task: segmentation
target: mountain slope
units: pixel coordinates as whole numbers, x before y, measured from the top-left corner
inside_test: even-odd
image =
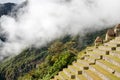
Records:
[[[6,3],[4,4],[0,4],[0,17],[3,15],[7,15],[11,12],[13,8],[16,4],[12,3]]]
[[[57,75],[52,79],[50,80],[61,80],[65,79],[69,80],[73,79],[72,80],[80,79],[85,80],[120,80],[120,45],[119,40],[120,42],[120,37],[116,37],[116,38],[108,42],[96,47],[94,46],[87,48],[85,48],[87,49],[83,52],[80,53],[81,56],[81,53],[83,53],[82,57],[81,57],[72,63],[72,65],[68,65],[68,67],[63,69],[63,70],[58,73],[58,75]]]
[[[9,15],[13,9],[16,5],[17,4],[11,3],[6,3],[4,4],[0,4],[0,17],[4,15]],[[6,39],[5,34],[2,33],[1,28],[0,26],[0,40],[4,42],[5,40],[6,42]]]
[[[63,69],[61,68],[67,67],[67,65],[72,63],[72,61],[73,61],[77,58],[75,57],[77,56],[73,55],[75,52],[75,54],[77,53],[84,48],[88,45],[92,44],[96,36],[99,35],[99,36],[105,34],[105,31],[107,30],[102,30],[102,31],[89,34],[87,34],[83,39],[82,37],[83,41],[84,42],[80,42],[79,39],[79,37],[73,38],[75,37],[71,37],[74,39],[70,39],[70,41],[68,37],[64,38],[62,38],[64,39],[59,41],[62,41],[63,45],[65,45],[61,47],[63,48],[62,52],[61,50],[57,50],[56,48],[55,52],[54,52],[54,49],[58,46],[54,46],[57,43],[55,42],[50,46],[53,46],[55,47],[50,48],[52,49],[50,50],[53,50],[53,51],[51,51],[52,55],[49,52],[49,54],[41,64],[40,65],[39,63],[37,68],[32,70],[27,74],[23,77],[21,78],[20,76],[19,80],[23,80],[27,78],[29,80],[28,78],[35,80],[41,79],[48,80],[49,80],[49,78],[56,74],[61,70]],[[67,50],[64,46],[66,46],[70,46],[70,44],[71,42],[75,42],[76,44],[71,46],[73,48],[75,49],[68,48]],[[65,64],[60,64],[62,62]],[[66,56],[68,57],[63,57]],[[70,58],[71,60],[69,60]],[[85,44],[82,44],[83,43]],[[77,52],[76,51],[77,49]],[[57,51],[59,52],[56,52]],[[72,52],[72,55],[71,53]]]
[[[96,36],[100,36],[104,37],[106,30],[101,30],[101,31],[89,33],[82,37],[80,36],[69,36],[69,35],[56,40],[55,40],[46,46],[41,48],[37,48],[37,49],[30,46],[30,48],[26,49],[23,51],[18,55],[12,58],[5,59],[4,61],[0,62],[0,80],[17,80],[18,78],[21,80],[25,80],[25,79],[29,80],[31,79],[35,80],[42,79],[48,79],[48,80],[56,74],[61,70],[66,67],[70,64],[75,60],[76,60],[76,56],[78,52],[94,42],[94,38],[95,40]],[[0,7],[0,16],[4,15],[8,15],[12,10],[12,9],[16,4],[11,3],[7,3],[5,4],[1,4]],[[20,8],[21,8],[27,4],[26,2],[19,6],[13,11],[17,11],[19,7]],[[5,35],[1,34],[0,35],[0,39],[3,41],[5,41]]]
[[[26,49],[20,54],[9,60],[3,61],[0,66],[0,75],[3,80],[16,80],[21,76],[28,75],[26,74],[27,72],[29,76],[30,74],[30,77],[34,79],[34,80],[39,78],[43,79],[44,78],[48,78],[48,79],[54,75],[65,67],[67,67],[67,65],[72,63],[76,58],[77,53],[88,45],[92,44],[93,43],[95,38],[99,35],[100,36],[104,34],[105,34],[106,30],[102,30],[102,31],[91,33],[90,33],[85,36],[81,38],[78,36],[74,37],[76,36],[70,37],[72,36],[67,36],[54,41],[47,45],[47,47],[45,47],[38,49],[34,48]],[[48,74],[48,70],[52,73],[53,74]],[[60,63],[62,62],[64,64],[58,65],[58,63]],[[78,41],[82,39],[83,42]],[[55,71],[57,72],[53,73],[55,69]],[[40,72],[39,70],[40,68]],[[34,73],[35,71],[35,75]],[[82,44],[83,43],[85,44]],[[64,57],[65,56],[67,57]],[[72,60],[69,60],[70,59]]]

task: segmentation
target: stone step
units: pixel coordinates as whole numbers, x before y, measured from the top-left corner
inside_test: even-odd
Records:
[[[105,60],[114,64],[118,66],[120,66],[120,60],[118,56],[106,55],[96,52],[96,54],[101,55],[103,55],[103,59],[105,59]],[[109,54],[110,54],[110,53],[109,52]],[[117,55],[117,54],[116,53],[116,55]]]
[[[86,76],[80,75],[76,75],[76,80],[86,80],[88,79],[84,77]]]
[[[82,60],[78,59],[77,62],[81,63],[87,66],[95,64],[94,62],[91,62],[87,60]]]
[[[117,46],[116,51],[120,51],[120,47],[118,47]]]
[[[103,56],[101,55],[99,55],[93,52],[94,51],[89,51],[88,53],[87,51],[87,56],[88,54],[90,59],[91,57],[97,59],[102,59]]]
[[[114,39],[114,40],[109,41],[108,43],[119,44],[120,44],[120,41]]]
[[[111,51],[109,54],[116,57],[120,58],[120,52],[116,51],[111,52],[113,51]]]
[[[84,59],[80,59],[82,60],[86,60],[90,57],[89,56],[87,53],[85,56],[84,54]]]
[[[92,64],[94,64],[96,59],[96,57],[92,56],[92,59],[90,55],[92,54],[87,54],[87,56],[85,56],[83,60],[88,61]],[[79,60],[78,59],[78,61],[79,61]]]
[[[109,55],[105,55],[104,54],[103,59],[115,65],[120,67],[120,59],[117,57]]]
[[[96,64],[97,65],[92,65],[90,66],[90,70],[94,71],[96,74],[104,80],[120,80],[120,78],[117,77],[111,73],[109,73],[109,72],[98,65]],[[101,64],[101,66],[102,66],[102,65]]]
[[[83,75],[89,80],[102,80],[100,77],[90,70],[83,70]]]
[[[116,50],[116,47],[104,46],[99,46],[98,49],[106,51],[111,51]]]
[[[57,80],[57,79],[50,79],[50,80]],[[59,80],[59,79],[58,79]]]
[[[116,43],[108,42],[109,43],[104,43],[104,46],[115,47],[120,47],[120,43]]]
[[[73,66],[74,66],[80,69],[81,70],[85,70],[89,69],[89,66],[82,64],[81,64],[78,62],[74,63],[73,62]]]
[[[78,62],[77,63],[73,63],[73,65],[83,70],[82,71],[82,72],[85,77],[89,80],[101,80],[100,77],[99,77],[89,70],[87,69],[89,69],[89,65],[85,65],[89,63],[89,62],[82,60],[78,60]],[[85,63],[84,64],[84,62],[85,62]]]
[[[104,60],[99,60],[95,63],[97,64],[103,68],[107,70],[108,72],[112,73],[116,76],[120,78],[120,67],[119,67],[108,62]],[[103,66],[101,66],[101,65],[102,65]]]
[[[62,71],[60,72],[58,73],[60,74],[58,74],[61,80],[69,80],[69,77]]]
[[[92,56],[95,56],[97,59],[102,59],[103,58],[103,54],[107,54],[108,55],[108,54],[120,58],[120,52],[117,51],[110,51],[110,52],[104,51],[103,52],[99,50],[98,51],[97,50],[93,52],[91,52]],[[96,53],[99,53],[99,57],[98,54],[96,54]],[[92,54],[93,53],[95,52],[95,54]],[[100,53],[103,53],[103,54]],[[90,53],[90,52],[89,53]]]
[[[54,77],[54,80],[60,80],[62,79],[58,76],[60,75],[58,75]]]
[[[105,50],[94,49],[93,52],[94,53],[98,53],[102,55],[105,54],[105,55],[109,55],[109,51]]]
[[[69,64],[68,69],[76,75],[78,75],[82,74],[82,70],[81,70],[78,68],[72,65],[70,65]]]
[[[70,71],[69,69],[65,68],[64,67],[63,72],[71,79],[75,79],[75,74]]]
[[[103,57],[103,59],[111,63],[120,67],[120,59],[118,57],[110,55],[106,55],[98,53],[95,54],[102,55]]]
[[[112,73],[114,73],[114,69],[111,68],[105,64],[100,62],[100,60],[98,60],[97,59],[96,64],[100,66],[109,72]],[[103,66],[101,66],[101,65],[102,65]]]
[[[96,60],[100,60],[104,57],[101,55],[97,54],[94,54],[90,55],[91,56],[87,59],[85,59],[91,63],[88,64],[95,64]]]
[[[120,37],[115,37],[115,41],[116,40],[120,41]]]

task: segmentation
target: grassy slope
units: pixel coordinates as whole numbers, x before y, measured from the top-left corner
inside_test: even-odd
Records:
[[[82,43],[79,43],[79,36],[75,36],[73,37],[67,36],[61,39],[57,40],[56,40],[46,47],[39,49],[31,48],[33,49],[28,49],[24,50],[21,54],[9,60],[5,61],[4,62],[0,64],[0,80],[5,80],[3,79],[10,80],[17,80],[19,76],[19,80],[24,80],[26,79],[31,80],[29,79],[36,80],[40,79],[44,80],[48,80],[56,74],[65,67],[67,67],[67,65],[72,63],[76,58],[76,53],[84,48],[88,45],[92,44],[97,35],[102,36],[105,34],[106,30],[102,30],[102,31],[91,33],[88,34],[83,38]],[[85,44],[82,44],[83,43]]]

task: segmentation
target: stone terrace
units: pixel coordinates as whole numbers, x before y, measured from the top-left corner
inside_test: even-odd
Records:
[[[59,72],[58,75],[54,76],[54,78],[50,80],[120,80],[120,37],[116,37],[115,39],[111,40],[110,41],[105,43],[101,45],[96,48],[94,48],[90,50],[86,50],[86,52],[84,56],[81,59],[77,59],[79,60],[73,62],[72,65],[69,65],[68,68],[66,68]]]

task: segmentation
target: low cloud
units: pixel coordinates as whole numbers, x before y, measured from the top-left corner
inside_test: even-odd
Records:
[[[31,46],[40,47],[47,44],[48,43],[53,40],[61,37],[62,36],[69,34],[71,35],[75,35],[79,34],[84,35],[85,33],[103,29],[114,25],[120,23],[120,0],[27,0],[28,4],[23,8],[20,8],[17,13],[17,17],[12,16],[2,16],[0,20],[2,34],[6,34],[6,42],[4,42],[0,41],[1,45],[0,49],[0,57],[1,59],[7,56],[11,56],[19,54],[23,49]]]

